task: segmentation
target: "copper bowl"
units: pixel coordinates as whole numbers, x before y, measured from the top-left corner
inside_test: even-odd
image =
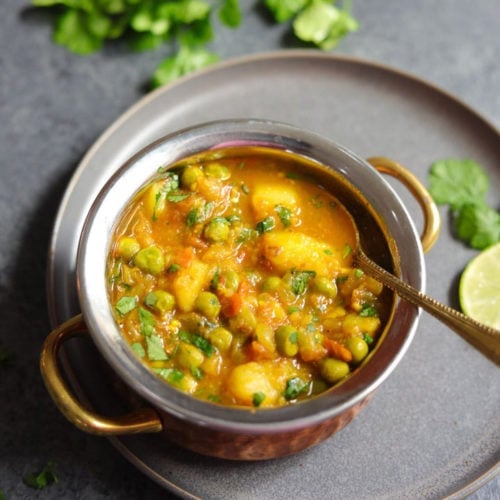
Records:
[[[319,443],[347,425],[369,400],[372,394],[394,370],[409,347],[418,325],[419,310],[390,294],[392,307],[377,345],[360,367],[344,381],[325,392],[302,403],[274,409],[246,409],[224,406],[196,399],[164,383],[134,356],[115,323],[108,300],[105,273],[106,259],[115,225],[122,211],[133,196],[154,174],[160,166],[171,166],[193,155],[215,157],[241,155],[250,150],[265,155],[289,156],[310,172],[348,208],[358,224],[366,253],[379,264],[420,290],[425,289],[425,270],[423,254],[435,241],[439,228],[439,217],[436,207],[423,187],[412,174],[393,161],[383,158],[362,159],[328,139],[285,124],[260,120],[225,120],[189,128],[162,138],[135,155],[114,174],[97,197],[88,215],[81,235],[77,260],[77,277],[81,314],[62,324],[47,336],[41,355],[41,371],[49,393],[63,414],[75,425],[86,432],[106,436],[137,433],[158,433],[186,448],[207,455],[234,460],[262,460],[292,454]],[[75,335],[89,335],[110,369],[110,375],[118,384],[134,409],[121,417],[102,416],[87,408],[66,385],[58,361],[61,345]],[[394,176],[404,183],[417,199],[424,211],[424,229],[420,238],[402,202],[380,173]]]

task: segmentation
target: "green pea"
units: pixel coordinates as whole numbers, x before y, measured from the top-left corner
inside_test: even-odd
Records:
[[[215,319],[219,314],[221,309],[221,305],[216,295],[210,292],[206,291],[202,291],[197,297],[195,301],[195,308],[200,312],[210,319]]]
[[[337,383],[349,374],[350,370],[349,366],[346,362],[333,358],[326,358],[321,362],[320,367],[320,372],[322,377],[328,382],[332,384]]]
[[[330,298],[335,298],[337,294],[337,289],[336,282],[324,276],[318,276],[314,278],[314,285],[316,290],[320,293],[325,295]]]
[[[205,166],[205,171],[206,175],[222,180],[228,180],[231,176],[229,169],[225,166],[219,163],[211,163]]]
[[[162,250],[156,246],[151,246],[141,250],[135,255],[134,262],[136,266],[143,271],[155,275],[160,273],[164,271],[165,267],[165,261]]]
[[[262,290],[266,292],[272,292],[278,290],[282,282],[280,278],[276,276],[270,276],[272,277],[268,277],[263,281],[262,286]]]
[[[345,347],[351,352],[354,363],[358,363],[362,361],[366,356],[368,354],[369,348],[366,342],[360,337],[352,337],[347,339],[345,343]]]
[[[153,309],[163,315],[168,312],[172,311],[175,306],[175,297],[171,294],[163,290],[156,290],[156,291],[148,293],[145,299],[145,304]]]
[[[209,339],[212,344],[220,350],[218,351],[224,352],[228,351],[231,345],[233,337],[230,331],[223,327],[218,327],[214,329],[209,333]]]
[[[217,217],[208,222],[204,229],[204,237],[208,240],[215,243],[218,242],[222,242],[227,240],[229,236],[230,230],[230,226],[229,222],[225,218]]]
[[[135,238],[127,237],[122,237],[119,241],[117,247],[117,254],[128,260],[130,259],[140,251],[141,247],[139,243]]]
[[[297,354],[299,349],[298,342],[298,333],[296,329],[290,325],[283,325],[278,328],[275,335],[276,346],[280,354],[288,357],[292,357]]]
[[[239,276],[237,272],[229,269],[221,272],[219,280],[219,285],[222,290],[229,292],[235,292],[239,289],[240,281]]]
[[[205,358],[202,352],[196,347],[190,344],[182,342],[179,346],[177,353],[176,358],[180,366],[189,370],[197,368],[204,362]]]
[[[188,188],[192,190],[194,189],[197,182],[204,176],[203,172],[201,168],[197,166],[187,166],[182,173],[181,180],[183,186]]]

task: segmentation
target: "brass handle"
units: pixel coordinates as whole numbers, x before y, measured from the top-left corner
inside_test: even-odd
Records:
[[[435,243],[439,235],[441,222],[439,212],[436,204],[426,189],[415,175],[395,161],[384,157],[371,157],[366,160],[380,172],[390,175],[404,184],[414,196],[422,209],[424,217],[424,227],[420,237],[424,253],[429,251]]]
[[[85,408],[74,396],[65,382],[59,369],[58,358],[59,349],[66,340],[76,336],[89,335],[81,314],[67,321],[51,332],[46,339],[41,352],[40,367],[43,379],[47,389],[53,400],[65,417],[77,427],[87,433],[105,436],[139,433],[147,433],[160,432],[162,428],[162,421],[157,411],[152,408],[145,408],[136,410],[128,414],[117,417],[109,418],[99,415]]]

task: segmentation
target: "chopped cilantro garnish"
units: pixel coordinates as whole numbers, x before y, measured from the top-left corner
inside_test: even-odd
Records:
[[[45,467],[38,473],[30,473],[23,477],[23,482],[28,486],[35,489],[42,489],[46,487],[51,484],[58,482],[58,480],[54,472],[55,462],[49,461]]]
[[[361,310],[359,312],[359,316],[364,317],[376,317],[377,315],[377,311],[375,307],[371,304],[365,302],[362,306]]]
[[[132,344],[131,343],[131,347],[134,352],[138,357],[143,358],[145,357],[146,353],[143,346],[140,342],[136,342]]]
[[[362,337],[365,342],[369,345],[372,343],[373,343],[374,339],[369,335],[370,334],[364,333]]]
[[[189,227],[193,227],[198,221],[198,208],[192,208],[188,213],[186,217],[186,225]]]
[[[263,392],[257,392],[253,394],[252,402],[254,407],[259,407],[262,403],[265,400],[266,396]]]
[[[275,226],[275,222],[273,217],[269,216],[264,219],[256,223],[256,230],[261,234],[272,230]]]
[[[122,296],[117,302],[115,305],[115,309],[119,314],[124,315],[136,308],[137,304],[137,300],[136,297],[126,296]]]
[[[154,369],[155,372],[170,383],[175,385],[175,384],[179,382],[184,378],[184,374],[180,370],[169,368],[161,368],[159,369]]]
[[[199,367],[192,367],[191,370],[191,372],[194,378],[198,380],[200,380],[203,378],[204,374],[203,370]]]
[[[325,254],[328,255],[333,255],[333,251],[331,249],[327,248],[325,248],[324,251]]]
[[[163,342],[161,338],[157,334],[153,334],[145,338],[146,342],[147,354],[149,361],[164,361],[168,359],[168,357],[164,349]]]
[[[177,272],[180,268],[181,267],[180,265],[176,263],[173,263],[168,267],[167,272],[169,273],[173,273]]]
[[[303,294],[306,290],[310,279],[315,277],[316,275],[315,271],[309,270],[304,271],[296,271],[292,273],[291,288],[294,294],[297,295]]]
[[[357,267],[354,271],[354,276],[357,278],[361,278],[364,274],[363,270],[362,270],[358,268]]]
[[[218,289],[220,278],[220,271],[221,270],[217,269],[211,281],[210,282],[210,289],[214,291],[215,291]]]
[[[300,394],[307,391],[309,387],[310,383],[306,381],[304,381],[298,377],[293,377],[295,378],[288,379],[286,383],[286,387],[284,392],[284,396],[288,401],[296,399]]]
[[[250,193],[250,189],[243,183],[241,185],[241,189],[244,194],[248,195]]]
[[[200,335],[180,330],[178,335],[180,340],[193,345],[199,349],[209,358],[215,351],[215,347],[206,339]]]
[[[211,394],[209,395],[208,395],[207,399],[212,402],[216,403],[220,403],[221,402],[221,398],[217,395]]]
[[[296,312],[300,312],[301,310],[301,308],[297,306],[290,306],[289,308],[288,306],[287,312],[288,314],[292,314]]]
[[[209,357],[215,352],[215,349],[213,345],[207,340],[199,335],[195,334],[194,333],[191,337],[192,341],[191,339],[192,344],[202,351],[202,352]]]
[[[210,216],[214,206],[214,202],[207,202],[202,208],[196,207],[189,211],[186,217],[186,224],[188,227],[192,227],[196,224],[205,222]]]
[[[144,299],[144,303],[145,305],[150,307],[154,307],[157,302],[158,298],[156,294],[153,292],[149,292]]]
[[[343,251],[342,258],[345,259],[352,253],[352,247],[348,244],[347,243],[344,247]]]
[[[291,217],[292,213],[291,210],[286,207],[280,205],[276,205],[275,207],[275,211],[284,227],[289,227],[291,223]]]
[[[143,335],[147,337],[155,333],[155,321],[154,317],[152,313],[146,309],[140,306],[139,311],[139,318],[140,330]]]
[[[173,192],[167,194],[166,199],[171,202],[176,203],[177,203],[186,199],[190,196],[190,193]]]

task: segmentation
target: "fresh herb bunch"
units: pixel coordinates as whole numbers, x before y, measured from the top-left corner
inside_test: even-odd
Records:
[[[331,50],[338,44],[341,39],[351,32],[356,31],[359,26],[358,22],[351,14],[351,0],[343,0],[341,8],[337,6],[338,2],[326,0],[265,0],[265,4],[273,14],[276,21],[280,23],[293,20],[293,30],[298,39],[311,43],[324,50]]]
[[[53,8],[56,15],[53,37],[55,42],[78,54],[85,55],[101,50],[106,41],[126,38],[132,49],[140,51],[155,49],[165,44],[173,45],[174,55],[162,61],[153,74],[152,85],[156,87],[169,82],[183,75],[218,61],[218,55],[205,48],[213,38],[213,16],[217,16],[222,25],[231,28],[236,28],[241,24],[242,16],[239,0],[32,0],[33,6]],[[336,6],[337,0],[263,0],[277,23],[292,21],[295,35],[301,40],[327,50],[333,49],[343,37],[358,28],[358,22],[350,15],[350,1],[343,1],[341,8]]]
[[[483,168],[473,160],[467,159],[448,159],[435,162],[431,167],[429,174],[429,190],[436,203],[450,206],[455,232],[457,237],[467,243],[473,248],[481,250],[500,241],[500,213],[486,203],[485,196],[489,189],[489,179]]]

